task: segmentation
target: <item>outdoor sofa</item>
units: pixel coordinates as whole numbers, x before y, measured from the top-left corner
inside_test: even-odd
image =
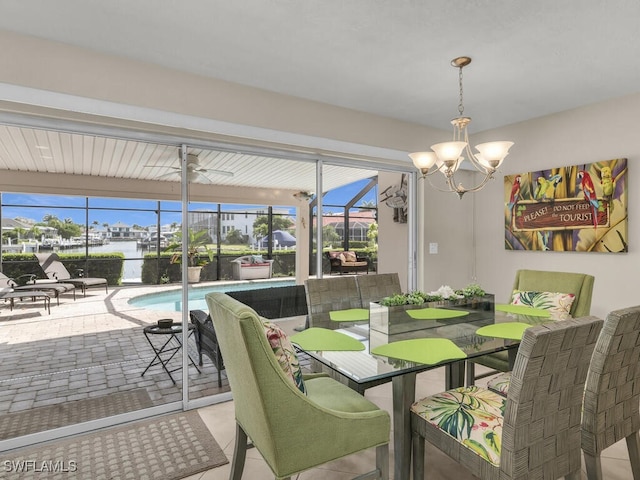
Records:
[[[232,266],[233,280],[268,279],[272,277],[274,260],[270,259],[265,259],[260,255],[247,255],[235,259],[231,261]]]

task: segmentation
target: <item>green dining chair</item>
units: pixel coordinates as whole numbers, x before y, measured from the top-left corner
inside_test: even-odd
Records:
[[[388,479],[389,459],[390,417],[388,413],[346,386],[323,374],[302,375],[303,384],[296,384],[280,363],[283,351],[277,352],[266,335],[265,324],[251,308],[222,293],[210,293],[205,296],[219,341],[234,402],[236,425],[236,437],[230,479],[241,480],[249,438],[278,479],[287,479],[300,472],[369,448],[376,447],[376,469],[362,478]],[[296,367],[295,350],[283,348],[290,358],[290,368]]]
[[[482,480],[566,479],[577,480],[581,479],[581,451],[580,447],[582,395],[591,357],[604,321],[595,317],[584,317],[533,326],[525,330],[517,355],[507,396],[476,386],[466,386],[433,395],[417,401],[411,406],[411,423],[413,443],[413,479],[425,479],[425,439]]]
[[[575,295],[570,311],[570,316],[576,318],[590,315],[593,288],[595,278],[591,275],[579,273],[531,270],[521,269],[516,272],[512,291],[558,292],[567,293]],[[466,362],[466,385],[473,385],[475,380],[492,375],[496,373],[509,371],[509,359],[507,351],[502,351],[475,358]],[[491,371],[478,375],[475,374],[475,364],[482,365],[491,369]]]

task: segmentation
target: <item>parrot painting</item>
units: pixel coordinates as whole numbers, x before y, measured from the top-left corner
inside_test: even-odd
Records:
[[[613,179],[612,175],[611,168],[606,166],[601,168],[601,184],[603,192],[603,196],[606,201],[610,202],[614,192],[614,183],[615,179]]]
[[[510,195],[510,199],[507,205],[509,210],[511,211],[513,207],[518,201],[521,184],[521,175],[516,175],[513,182],[511,191]]]
[[[538,177],[537,181],[538,185],[534,193],[534,198],[537,200],[553,200],[555,196],[555,190],[558,184],[562,182],[562,178],[559,174],[555,174],[550,176],[548,180],[542,176]]]
[[[580,188],[582,189],[585,200],[586,200],[590,203],[592,212],[592,217],[594,228],[597,228],[597,214],[600,207],[600,202],[597,198],[593,182],[589,173],[583,170],[580,170],[577,175],[577,180],[580,181]]]

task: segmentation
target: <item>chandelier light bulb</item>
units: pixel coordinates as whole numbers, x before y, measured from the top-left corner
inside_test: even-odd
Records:
[[[454,141],[452,142],[445,142],[437,144],[431,146],[432,149],[445,166],[445,167],[449,169],[454,167],[458,161],[464,148],[467,144],[461,141]]]
[[[480,162],[480,163],[489,168],[495,169],[499,167],[508,153],[510,148],[515,143],[508,141],[494,141],[480,144],[475,147],[480,153],[482,160],[476,156]]]
[[[438,160],[436,154],[433,152],[417,152],[409,154],[409,155],[413,162],[415,167],[426,173],[424,170],[428,171],[436,162]]]

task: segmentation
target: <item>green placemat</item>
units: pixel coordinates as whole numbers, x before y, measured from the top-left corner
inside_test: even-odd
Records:
[[[438,308],[423,308],[425,309],[407,310],[407,314],[414,319],[423,320],[433,320],[454,318],[469,315],[469,311],[453,310]]]
[[[334,311],[329,312],[330,320],[338,322],[344,322],[365,321],[369,320],[369,309],[353,308],[355,309],[350,309]]]
[[[521,340],[525,330],[532,325],[520,322],[505,322],[485,326],[480,328],[476,332],[476,334],[482,336],[516,340]]]
[[[495,304],[495,310],[496,310],[508,313],[541,317],[549,318],[551,314],[549,310],[542,309],[531,307],[524,305],[500,304]]]
[[[454,344],[451,340],[442,338],[423,338],[394,342],[377,347],[370,351],[374,354],[429,365],[434,365],[446,360],[464,359],[466,356],[464,352]]]
[[[328,329],[312,327],[295,334],[290,337],[290,341],[305,350],[312,351],[360,351],[365,349],[364,344],[352,337],[343,333]]]

